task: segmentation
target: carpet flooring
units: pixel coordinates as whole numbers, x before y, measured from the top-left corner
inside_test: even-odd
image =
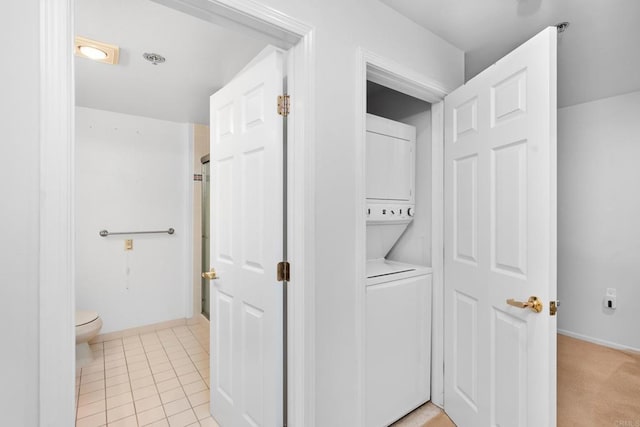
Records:
[[[558,406],[557,411],[558,427],[640,427],[640,353],[627,352],[613,349],[558,334]]]
[[[435,417],[423,425],[422,427],[456,427],[456,426],[447,415],[443,412],[441,412]]]
[[[557,377],[557,427],[640,427],[640,353],[622,351],[576,339],[563,335],[558,335]],[[392,427],[457,427],[440,408],[428,402],[392,425]]]

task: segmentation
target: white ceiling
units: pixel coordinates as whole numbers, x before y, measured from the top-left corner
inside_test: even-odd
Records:
[[[76,105],[179,122],[209,123],[209,96],[226,83],[265,47],[266,43],[146,0],[77,0],[75,22],[77,35],[120,46],[120,63],[114,66],[75,57]],[[142,58],[144,52],[158,53],[166,57],[166,63],[154,66]]]
[[[384,3],[451,43],[465,52],[465,75],[468,80],[547,26],[564,21],[570,21],[569,29],[560,35],[558,41],[558,103],[560,107],[616,95],[640,89],[640,1],[636,0],[380,0]]]

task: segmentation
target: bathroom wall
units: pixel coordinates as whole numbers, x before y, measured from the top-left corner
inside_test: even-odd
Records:
[[[420,265],[431,266],[431,220],[432,216],[431,177],[432,170],[431,151],[431,104],[368,81],[367,111],[372,114],[411,125],[416,127],[416,191],[415,200],[416,206],[414,219],[388,254],[388,259]]]
[[[202,310],[201,300],[202,296],[201,289],[202,255],[202,182],[194,179],[193,184],[193,210],[192,214],[193,236],[193,317],[199,317]],[[192,174],[202,174],[202,167],[201,158],[210,152],[210,131],[209,126],[194,123],[192,132],[194,144]]]
[[[193,178],[189,151],[190,125],[182,124],[99,110],[77,107],[76,113],[75,227],[76,231],[76,308],[98,311],[104,322],[103,333],[186,317],[192,302],[185,300],[190,293],[192,268],[187,258],[190,251],[192,230],[187,219],[192,213],[187,199]],[[100,237],[98,233],[104,228],[110,231],[161,230],[175,227],[175,235],[166,234]],[[124,239],[133,237],[133,251],[124,251]]]
[[[640,298],[640,91],[564,108],[558,110],[558,294],[561,301],[558,322],[560,332],[613,346],[626,347],[640,350],[640,311],[637,303]],[[608,287],[617,289],[617,310],[603,308],[603,298]]]

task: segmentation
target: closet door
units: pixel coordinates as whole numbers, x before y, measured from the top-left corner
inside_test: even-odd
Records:
[[[556,27],[549,27],[445,98],[445,409],[455,423],[463,427],[510,426],[556,426],[556,420],[556,36]]]

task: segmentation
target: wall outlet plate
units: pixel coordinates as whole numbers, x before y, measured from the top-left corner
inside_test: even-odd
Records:
[[[603,304],[605,308],[609,309],[614,310],[617,308],[616,297],[614,296],[606,296],[603,300]]]

